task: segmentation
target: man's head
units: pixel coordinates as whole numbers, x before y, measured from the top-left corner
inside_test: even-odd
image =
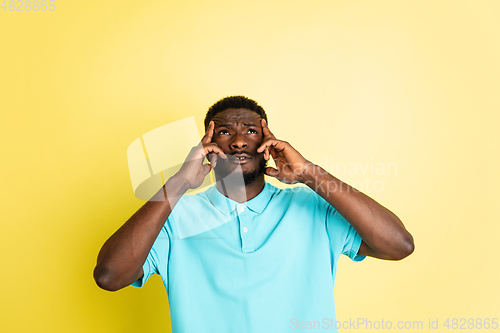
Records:
[[[229,96],[221,99],[211,106],[207,112],[204,122],[205,131],[206,131],[211,120],[213,120],[214,116],[219,113],[228,109],[244,109],[256,112],[261,118],[267,120],[267,116],[263,108],[255,101],[244,96],[239,95],[237,96]]]
[[[214,104],[207,113],[205,120],[205,128],[208,128],[209,123],[213,120],[215,125],[212,141],[218,145],[228,156],[227,160],[218,159],[217,165],[214,169],[217,176],[224,178],[231,173],[237,168],[241,168],[245,185],[248,185],[263,177],[266,165],[266,161],[261,153],[257,153],[257,149],[263,142],[263,134],[262,130],[261,119],[267,119],[264,109],[254,101],[243,96],[231,96],[223,99]]]

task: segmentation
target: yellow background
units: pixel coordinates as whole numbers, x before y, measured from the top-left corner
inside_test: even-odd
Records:
[[[416,253],[399,263],[370,259],[358,264],[341,259],[335,293],[339,320],[362,317],[374,321],[422,320],[427,328],[429,318],[442,322],[447,318],[500,318],[498,240],[500,234],[498,204],[499,195],[500,19],[500,2],[494,1],[94,1],[55,1],[55,12],[15,12],[0,10],[1,50],[0,54],[1,166],[1,246],[2,260],[0,318],[2,332],[136,332],[169,331],[168,301],[159,277],[152,278],[143,289],[127,288],[114,294],[98,289],[91,275],[101,244],[144,203],[133,196],[126,158],[127,146],[144,133],[175,120],[194,116],[200,127],[207,108],[221,97],[241,93],[257,100],[268,111],[270,127],[279,139],[287,140],[307,158],[319,164],[397,165],[397,173],[346,172],[337,176],[349,182],[381,181],[383,191],[364,191],[395,212],[415,237]]]

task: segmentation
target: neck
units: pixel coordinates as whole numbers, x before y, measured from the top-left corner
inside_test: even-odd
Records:
[[[265,184],[265,183],[263,174],[250,184],[245,185],[241,176],[239,177],[227,177],[221,178],[216,175],[216,185],[219,192],[230,199],[239,203],[242,203],[250,200],[257,196],[263,189]],[[238,179],[231,179],[236,178]]]

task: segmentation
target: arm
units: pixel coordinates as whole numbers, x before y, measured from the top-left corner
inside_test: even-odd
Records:
[[[363,239],[358,254],[371,256],[382,259],[397,260],[403,259],[412,253],[414,248],[413,238],[396,215],[386,208],[381,205],[371,198],[329,174],[320,167],[310,163],[301,177],[301,181],[314,190],[340,213],[353,227]]]
[[[168,200],[160,201],[149,201],[144,205],[121,227],[105,242],[100,251],[97,258],[97,264],[94,270],[94,278],[98,286],[106,290],[115,291],[129,285],[138,279],[143,275],[142,267],[155,240],[177,201],[175,199],[180,197],[187,189],[186,184],[180,179],[174,176],[168,180],[164,186],[156,195],[162,198],[165,193],[170,194]]]
[[[211,164],[203,164],[204,158],[209,154],[214,154],[211,159],[212,165],[216,165],[217,153],[222,159],[227,157],[215,143],[210,143],[213,135],[214,125],[212,121],[200,145],[192,149],[186,160],[178,173],[169,179],[156,195],[136,212],[130,219],[107,240],[100,251],[97,260],[97,264],[94,270],[94,278],[99,287],[111,291],[115,291],[131,284],[143,275],[142,267],[160,231],[179,199],[188,189],[197,188],[202,184],[204,177],[210,172]],[[152,201],[158,199],[163,201]]]
[[[397,216],[374,200],[333,176],[320,167],[308,161],[287,142],[277,140],[267,127],[266,122],[262,121],[263,132],[266,139],[257,151],[262,152],[267,160],[271,154],[278,169],[266,168],[266,174],[277,178],[281,181],[290,184],[299,182],[305,184],[316,192],[339,212],[353,227],[361,237],[363,241],[358,252],[362,255],[366,255],[382,259],[397,260],[403,259],[412,253],[414,249],[413,237],[405,228],[403,224]]]

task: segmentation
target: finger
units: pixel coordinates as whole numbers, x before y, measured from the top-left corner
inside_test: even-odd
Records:
[[[226,159],[227,159],[227,157],[223,150],[214,143],[212,144],[211,144],[204,146],[204,151],[205,155],[212,154],[210,153],[218,154],[221,158]]]
[[[279,140],[273,139],[269,139],[264,142],[261,145],[257,150],[258,153],[262,153],[263,151],[267,149],[271,151],[274,149],[278,151],[283,151],[281,150],[285,149],[285,143]]]
[[[214,168],[215,168],[217,161],[217,156],[219,155],[215,154],[210,154],[211,158],[210,162],[213,169]]]
[[[270,149],[270,153],[274,160],[275,159],[276,159],[278,155],[277,150],[272,148]]]
[[[279,174],[279,171],[276,169],[271,167],[267,167],[265,170],[265,174],[272,177],[277,178]]]
[[[274,158],[272,159],[276,158],[277,154],[274,148],[273,150],[272,147],[266,147],[264,153],[266,161],[267,160],[269,160],[271,155]]]
[[[279,152],[283,151],[285,149],[286,143],[282,142],[283,141],[269,139],[261,145],[257,151],[259,152],[259,149],[264,146],[263,150],[265,159],[269,161],[270,155],[275,159],[277,158]]]
[[[263,131],[264,138],[265,137],[269,137],[275,139],[275,137],[271,131],[270,130],[265,119],[261,119],[261,124]]]
[[[203,145],[204,144],[207,144],[211,142],[214,132],[214,130],[215,126],[213,121],[210,121],[208,128],[204,136],[201,141]]]

